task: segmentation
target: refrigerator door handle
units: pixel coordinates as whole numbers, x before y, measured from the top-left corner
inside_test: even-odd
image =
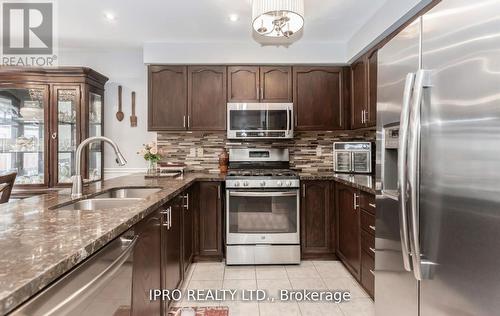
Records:
[[[410,120],[410,133],[408,149],[408,162],[409,174],[408,178],[410,195],[410,242],[414,275],[417,280],[422,280],[421,255],[419,229],[419,186],[420,164],[420,134],[421,124],[420,120],[421,112],[421,105],[423,98],[424,88],[430,87],[430,72],[427,70],[420,70],[416,73],[415,82],[414,95]]]
[[[399,211],[399,219],[403,264],[406,271],[412,271],[409,235],[408,228],[408,215],[407,204],[408,200],[407,171],[407,154],[409,121],[410,111],[410,104],[415,78],[415,73],[409,73],[406,77],[400,123],[399,149],[398,156],[398,165],[397,169],[398,175]]]

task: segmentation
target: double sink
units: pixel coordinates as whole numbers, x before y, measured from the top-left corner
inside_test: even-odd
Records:
[[[115,188],[96,195],[91,198],[80,200],[59,206],[54,207],[55,210],[82,210],[89,211],[129,207],[132,203],[141,201],[148,197],[148,196],[161,190],[161,188]]]

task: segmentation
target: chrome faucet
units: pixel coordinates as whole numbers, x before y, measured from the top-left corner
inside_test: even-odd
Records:
[[[82,141],[77,148],[76,153],[76,166],[75,175],[72,176],[72,185],[71,198],[78,198],[82,196],[83,179],[81,173],[81,165],[83,150],[85,146],[91,143],[101,141],[109,143],[113,148],[115,152],[116,158],[116,162],[121,166],[125,165],[127,162],[121,153],[116,143],[107,137],[99,136],[90,137]]]

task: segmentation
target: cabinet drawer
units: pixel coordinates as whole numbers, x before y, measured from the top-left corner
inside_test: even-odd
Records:
[[[365,210],[373,214],[375,214],[375,208],[376,210],[375,201],[375,196],[371,194],[365,193],[362,192],[360,195],[360,207]]]
[[[361,234],[361,246],[362,250],[366,252],[372,257],[374,257],[375,253],[375,240],[374,236],[371,235],[364,231],[362,231]]]
[[[373,273],[374,269],[374,259],[370,256],[364,251],[362,251],[362,257],[361,280],[361,284],[372,298],[374,297],[374,289],[375,277]]]
[[[363,230],[373,235],[375,235],[375,217],[371,214],[363,210],[361,210],[361,214],[360,218],[361,226],[362,230]]]

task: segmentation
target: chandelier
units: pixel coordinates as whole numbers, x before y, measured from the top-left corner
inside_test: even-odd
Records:
[[[304,4],[303,0],[253,0],[253,28],[258,34],[269,37],[284,37],[288,38],[302,29],[304,24]]]

